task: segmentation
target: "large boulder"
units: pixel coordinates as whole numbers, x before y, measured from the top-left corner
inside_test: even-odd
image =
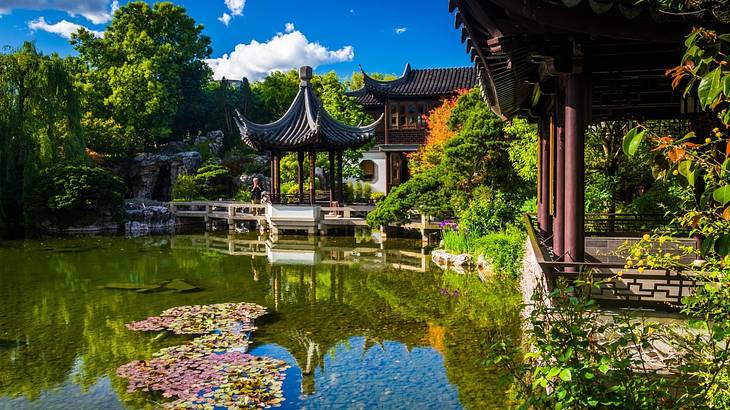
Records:
[[[165,204],[160,202],[147,200],[134,199],[125,201],[125,233],[132,236],[144,235],[150,233],[173,233],[176,224],[175,216]]]
[[[160,201],[171,201],[172,188],[177,180],[178,175],[183,173],[192,174],[201,166],[202,158],[199,152],[191,152],[184,152],[168,155],[160,153],[144,153],[136,155],[129,166],[126,177],[133,198],[150,199]]]

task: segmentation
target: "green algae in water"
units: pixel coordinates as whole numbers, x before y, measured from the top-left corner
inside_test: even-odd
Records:
[[[496,335],[519,332],[519,324],[512,322],[510,293],[481,288],[467,277],[448,276],[422,260],[404,255],[401,250],[420,252],[419,243],[390,240],[383,246],[371,243],[355,243],[353,239],[331,238],[315,245],[317,266],[272,265],[266,257],[250,255],[266,253],[266,245],[254,237],[235,237],[235,244],[228,243],[226,237],[184,236],[130,239],[109,237],[16,242],[0,249],[0,339],[20,342],[0,348],[0,408],[158,408],[160,399],[127,392],[127,380],[116,376],[116,368],[137,359],[154,357],[155,352],[186,343],[190,336],[129,331],[124,324],[157,314],[176,305],[205,305],[246,301],[269,307],[269,314],[256,320],[257,330],[247,352],[291,363],[282,386],[285,398],[281,408],[396,407],[406,402],[420,408],[508,408],[509,390],[498,383],[499,374],[483,365],[486,348]],[[157,284],[175,276],[205,290],[189,293],[114,291],[98,288],[107,283],[134,283]],[[96,247],[90,251],[53,253],[42,248]],[[356,248],[372,248],[374,252],[363,252],[356,262],[347,255]],[[224,255],[231,244],[238,256]],[[286,249],[287,243],[278,243],[276,249]],[[138,252],[148,248],[156,252]]]

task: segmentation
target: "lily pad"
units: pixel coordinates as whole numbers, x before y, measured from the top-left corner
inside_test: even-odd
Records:
[[[186,292],[197,291],[201,289],[197,287],[182,279],[174,279],[164,286],[167,288],[173,290],[180,293]]]

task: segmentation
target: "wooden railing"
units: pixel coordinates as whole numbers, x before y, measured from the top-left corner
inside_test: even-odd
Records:
[[[625,269],[624,264],[616,263],[588,262],[572,262],[554,261],[550,259],[545,240],[538,236],[533,217],[525,214],[524,220],[529,242],[544,275],[549,289],[553,289],[562,280],[572,283],[581,276],[590,273],[594,281],[600,284],[596,287],[585,286],[577,289],[583,292],[587,292],[603,307],[622,307],[649,308],[663,310],[675,310],[681,303],[681,299],[690,294],[700,284],[692,272],[677,272],[671,269],[655,268],[641,272],[635,269]]]
[[[602,214],[593,213],[586,214],[584,224],[586,235],[605,236],[613,236],[617,235],[624,236],[640,235],[650,231],[660,231],[668,233],[681,231],[680,229],[672,224],[672,217],[660,214]]]

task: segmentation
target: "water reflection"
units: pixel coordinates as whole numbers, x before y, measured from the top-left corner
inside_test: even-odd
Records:
[[[407,403],[444,408],[504,408],[508,395],[497,383],[498,376],[482,365],[485,343],[503,333],[518,331],[515,307],[518,299],[498,285],[484,287],[476,278],[440,272],[433,268],[418,242],[389,241],[381,244],[366,239],[280,240],[276,242],[253,236],[187,236],[142,238],[88,238],[4,243],[0,250],[0,380],[0,407],[73,408],[153,408],[159,398],[126,393],[126,381],[115,376],[116,367],[132,360],[148,358],[162,347],[181,343],[182,337],[128,332],[123,323],[154,315],[172,306],[246,301],[268,306],[271,313],[256,321],[259,328],[252,338],[254,353],[285,358],[293,365],[285,386],[287,408],[350,407],[400,407]],[[204,290],[192,293],[159,292],[150,294],[99,288],[110,282],[148,284],[181,277]]]

